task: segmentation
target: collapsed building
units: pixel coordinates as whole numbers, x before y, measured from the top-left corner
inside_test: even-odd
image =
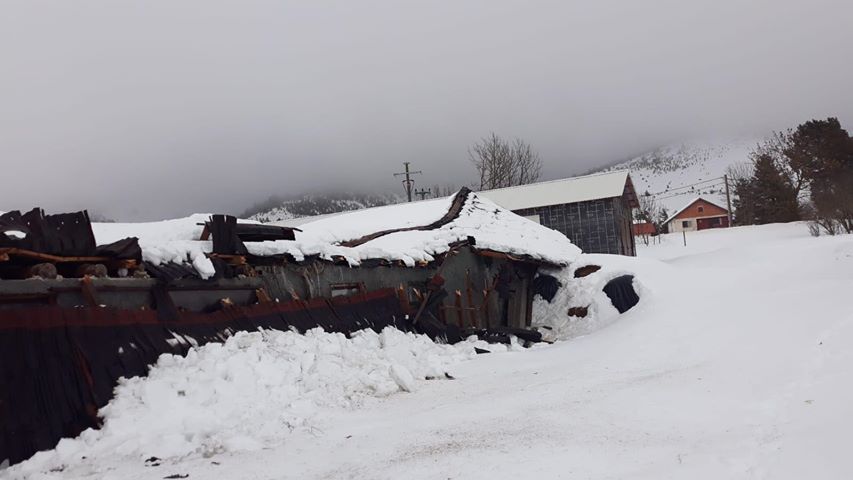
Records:
[[[511,336],[537,342],[541,335],[530,328],[534,295],[543,285],[537,271],[565,267],[577,259],[581,251],[560,233],[524,219],[465,189],[450,198],[352,212],[306,224],[299,228],[243,222],[225,215],[197,215],[185,219],[145,224],[92,224],[85,212],[49,216],[38,210],[0,214],[0,461],[20,462],[39,450],[52,448],[61,439],[99,425],[98,410],[106,405],[119,378],[143,375],[162,353],[185,354],[192,346],[225,339],[237,330],[321,328],[346,334],[369,327],[378,330],[388,326],[424,333],[439,341],[456,342],[472,334],[488,340],[509,341]]]

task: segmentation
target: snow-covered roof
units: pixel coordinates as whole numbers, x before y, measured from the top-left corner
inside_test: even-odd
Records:
[[[570,262],[580,254],[580,249],[561,233],[521,217],[474,193],[469,193],[457,215],[450,222],[434,228],[419,229],[446,217],[456,197],[378,207],[344,213],[301,224],[296,241],[257,242],[246,245],[251,254],[264,256],[287,253],[298,259],[313,255],[326,259],[342,257],[354,266],[365,260],[378,259],[401,261],[407,265],[432,261],[435,255],[448,252],[452,244],[474,237],[476,248],[523,256],[562,266]],[[357,239],[362,239],[376,233],[391,231],[351,246],[343,245]]]
[[[700,196],[693,199],[665,220],[664,225],[668,223],[695,203],[701,200],[711,205],[718,207],[727,212],[727,209],[713,202],[712,202],[701,196]]]
[[[299,261],[315,256],[326,260],[343,259],[355,266],[366,260],[400,261],[409,266],[434,260],[436,255],[448,252],[453,244],[473,238],[476,248],[520,256],[556,265],[565,265],[574,260],[581,252],[565,235],[519,216],[474,193],[461,191],[457,196],[353,211],[302,223],[296,239],[245,243],[249,253],[256,256],[288,255]],[[203,223],[210,215],[197,214],[187,218],[147,223],[93,223],[93,230],[99,245],[130,236],[138,237],[144,260],[157,265],[164,263],[191,263],[205,279],[215,273],[212,262],[207,256],[212,250],[212,241],[199,241]]]
[[[503,207],[512,211],[529,208],[574,203],[604,198],[621,197],[625,191],[627,186],[630,196],[635,196],[628,170],[619,170],[576,177],[478,192],[480,198],[486,198]]]

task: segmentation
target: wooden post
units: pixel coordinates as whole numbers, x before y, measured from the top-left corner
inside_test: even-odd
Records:
[[[466,269],[466,295],[469,311],[470,322],[472,326],[478,328],[480,327],[477,315],[476,307],[474,302],[473,295],[473,287],[470,280],[470,271]]]
[[[683,236],[683,241],[685,247],[687,245],[686,238],[686,231],[684,230],[682,230]]]
[[[464,314],[462,306],[462,295],[461,291],[457,290],[455,292],[455,307],[457,314],[457,318],[459,328],[464,328]]]
[[[483,298],[481,307],[482,313],[483,311],[483,316],[485,323],[484,327],[488,329],[491,325],[491,321],[489,311],[489,304],[490,290],[482,290]]]
[[[81,291],[82,295],[88,306],[93,307],[97,307],[99,304],[97,294],[93,284],[91,276],[84,276],[80,281]]]

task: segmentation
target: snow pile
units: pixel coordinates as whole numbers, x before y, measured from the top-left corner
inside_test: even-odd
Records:
[[[589,334],[615,322],[620,315],[603,289],[610,280],[623,275],[633,275],[636,270],[633,259],[610,255],[583,254],[571,266],[560,269],[540,269],[539,275],[553,275],[560,283],[560,287],[550,302],[538,295],[534,296],[531,325],[541,332],[545,341],[565,340]],[[589,265],[599,265],[602,269],[580,278],[574,278],[575,270]],[[635,278],[634,287],[640,297],[641,306],[648,293],[639,281]],[[569,310],[576,307],[588,309],[586,316],[569,316]]]
[[[250,451],[282,443],[292,430],[322,428],[321,414],[333,407],[352,409],[375,397],[384,397],[402,391],[413,392],[425,378],[445,379],[448,367],[475,355],[474,346],[495,351],[507,348],[473,340],[453,345],[436,344],[426,336],[403,332],[389,327],[379,333],[369,330],[357,332],[351,338],[314,329],[303,335],[289,331],[240,332],[222,344],[212,343],[190,351],[186,357],[162,355],[147,377],[122,380],[112,401],[99,412],[105,421],[102,430],[86,430],[79,438],[62,440],[54,450],[40,453],[6,472],[17,478],[79,462],[82,457],[93,459],[120,456],[143,460],[152,456],[164,459],[214,455],[221,452]]]
[[[380,231],[421,226],[430,224],[440,219],[450,209],[454,196],[442,198],[376,207],[311,218],[299,219],[303,222],[298,225],[304,235],[311,238],[315,242],[331,244],[355,239]],[[291,222],[274,222],[286,226],[292,226]]]
[[[132,223],[93,223],[92,227],[96,242],[100,245],[112,243],[127,237],[138,237],[144,261],[156,265],[164,263],[191,263],[203,278],[210,278],[215,272],[212,262],[205,254],[212,252],[212,241],[199,241],[203,228],[203,223],[209,220],[211,214],[196,214],[183,218],[154,222]]]
[[[344,257],[353,267],[369,259],[383,259],[391,261],[400,261],[409,266],[414,266],[416,262],[430,262],[436,255],[448,252],[451,244],[473,237],[478,248],[525,256],[559,265],[567,265],[581,253],[562,233],[527,220],[471,192],[457,218],[445,225],[432,230],[415,230],[398,232],[385,235],[355,247],[343,247],[337,244],[383,230],[426,225],[440,219],[447,211],[451,203],[450,199],[445,199],[375,208],[357,212],[343,214],[302,225],[296,241],[258,242],[246,245],[251,254],[262,256],[287,253],[299,260],[313,254],[329,260],[336,256]]]

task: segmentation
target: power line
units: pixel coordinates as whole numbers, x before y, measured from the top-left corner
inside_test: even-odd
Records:
[[[665,195],[658,194],[653,196],[658,200],[662,200],[675,197],[686,195],[693,195],[705,193],[715,193],[706,190],[708,190],[716,187],[723,187],[723,183],[716,183],[718,184],[707,185],[699,189],[681,192],[669,193]],[[721,191],[717,193],[723,193],[721,188]],[[705,192],[702,191],[705,190]]]
[[[670,193],[679,190],[687,188],[712,182],[722,182],[724,179],[724,177],[718,177],[702,181],[691,184],[683,185],[678,187],[668,188],[665,191],[657,192],[650,195],[658,195]]]
[[[697,188],[693,188],[689,190],[684,191],[668,192],[662,192],[648,195],[658,198],[675,197],[681,195],[688,195],[707,190],[716,188],[724,186],[722,182],[705,185],[700,186],[702,187]]]

